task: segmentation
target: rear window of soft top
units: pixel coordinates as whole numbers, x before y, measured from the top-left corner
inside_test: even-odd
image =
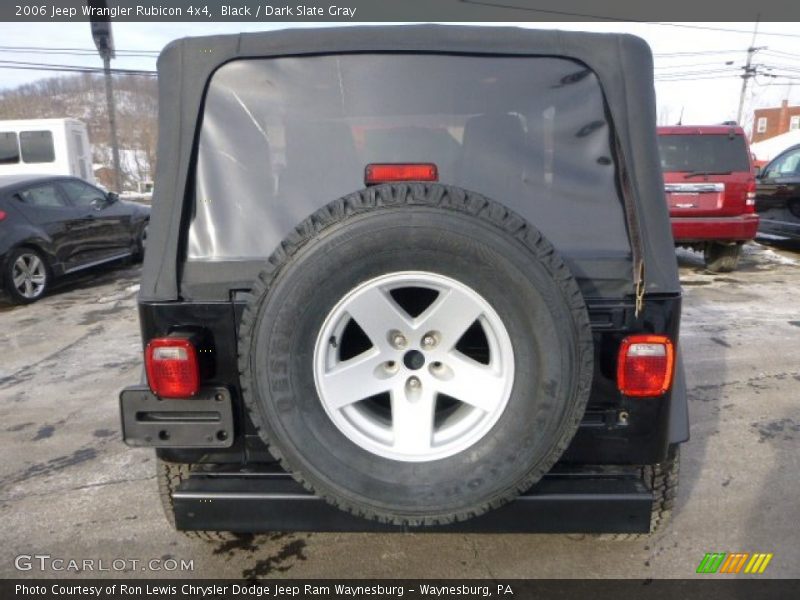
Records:
[[[210,80],[201,127],[197,161],[194,214],[189,233],[187,253],[190,260],[246,260],[266,258],[297,223],[327,203],[364,187],[364,170],[370,163],[435,163],[441,182],[481,193],[534,220],[537,226],[566,257],[615,256],[627,262],[630,251],[622,202],[619,198],[610,123],[597,76],[582,64],[565,58],[384,53],[367,53],[237,60],[223,65]]]

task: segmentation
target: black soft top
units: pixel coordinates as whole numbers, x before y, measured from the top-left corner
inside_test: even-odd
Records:
[[[272,32],[187,38],[170,43],[159,56],[159,132],[158,159],[148,244],[141,285],[140,301],[166,301],[179,299],[178,277],[181,261],[181,222],[188,223],[192,188],[192,165],[206,88],[215,69],[234,59],[362,52],[401,52],[555,56],[578,60],[590,68],[600,81],[618,140],[618,156],[634,261],[630,290],[643,261],[647,292],[675,293],[680,291],[657,145],[652,56],[649,46],[640,38],[629,35],[534,30],[510,27],[489,27],[414,25],[408,26],[352,27],[316,29],[294,29]]]

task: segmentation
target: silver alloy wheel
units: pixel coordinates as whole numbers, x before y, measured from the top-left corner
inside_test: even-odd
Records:
[[[486,435],[505,411],[514,381],[514,355],[511,340],[500,317],[486,300],[468,286],[448,277],[428,272],[413,271],[388,274],[363,283],[346,294],[327,316],[316,342],[314,353],[314,375],[317,392],[328,415],[340,431],[353,442],[373,454],[400,461],[419,462],[440,459],[462,452]],[[434,298],[414,316],[397,301],[393,293],[401,290],[412,292],[422,290]],[[342,356],[342,346],[353,320],[368,339],[369,348],[360,350],[355,356]],[[477,320],[483,347],[480,360],[457,347],[467,331],[475,331]]]
[[[27,299],[34,299],[42,295],[45,288],[47,277],[47,273],[45,265],[39,256],[34,253],[24,253],[19,256],[14,263],[12,269],[12,279],[14,287],[20,295]]]

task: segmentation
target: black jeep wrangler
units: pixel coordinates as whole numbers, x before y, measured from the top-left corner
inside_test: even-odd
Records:
[[[394,26],[284,31],[179,40],[166,48],[159,59],[160,119],[159,159],[150,231],[138,301],[147,379],[120,394],[124,439],[129,445],[156,447],[164,508],[177,529],[215,536],[220,532],[379,530],[650,533],[668,516],[676,492],[679,444],[688,439],[687,401],[678,344],[681,297],[657,148],[651,51],[642,40],[629,36],[479,27]]]

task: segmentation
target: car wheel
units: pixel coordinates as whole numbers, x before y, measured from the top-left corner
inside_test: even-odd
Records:
[[[449,185],[381,185],[338,200],[304,221],[274,254],[253,287],[253,298],[246,308],[240,330],[240,372],[246,405],[263,439],[291,473],[308,488],[340,508],[360,516],[401,525],[444,524],[473,517],[506,503],[540,479],[557,461],[573,437],[585,409],[593,370],[593,345],[587,311],[577,283],[549,242],[533,227],[500,204]]]
[[[713,242],[706,245],[704,252],[705,263],[707,270],[717,273],[724,273],[733,271],[736,269],[740,257],[742,244],[738,243],[734,244],[725,244]]]
[[[28,304],[36,301],[42,297],[49,287],[51,276],[50,270],[44,256],[37,250],[25,247],[14,250],[9,256],[6,263],[6,271],[5,275],[6,289],[12,301],[17,304]]]

